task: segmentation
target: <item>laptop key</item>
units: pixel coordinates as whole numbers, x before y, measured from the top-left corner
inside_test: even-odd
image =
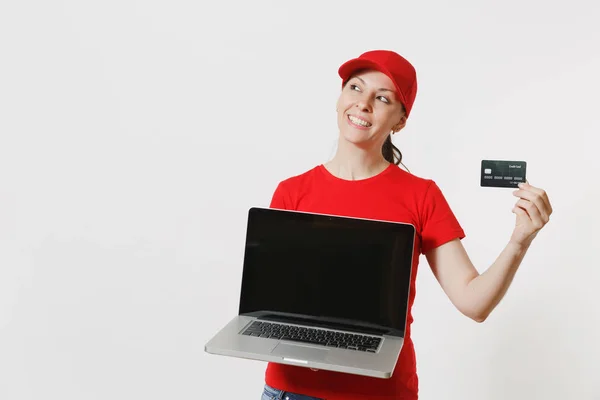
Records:
[[[306,341],[298,338],[296,338],[289,336],[285,336],[280,339],[282,340],[292,341],[299,342],[304,342]]]

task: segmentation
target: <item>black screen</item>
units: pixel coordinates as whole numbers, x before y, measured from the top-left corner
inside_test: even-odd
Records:
[[[383,329],[393,334],[403,334],[405,327],[414,238],[414,226],[405,224],[269,209],[252,208],[249,213],[239,313],[259,316],[271,313],[279,314],[317,317],[324,321],[340,321]]]

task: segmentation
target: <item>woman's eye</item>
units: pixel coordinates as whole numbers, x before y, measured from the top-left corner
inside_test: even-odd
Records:
[[[387,99],[387,98],[383,96],[379,96],[379,99],[384,102],[387,103],[389,103],[389,99]]]
[[[351,84],[350,86],[351,90],[359,90],[358,86],[354,84]]]

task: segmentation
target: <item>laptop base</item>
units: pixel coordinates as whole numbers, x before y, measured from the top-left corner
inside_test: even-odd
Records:
[[[403,338],[384,335],[377,353],[373,353],[348,349],[329,348],[325,346],[291,341],[249,336],[240,333],[257,318],[244,316],[236,316],[205,345],[205,351],[211,354],[291,365],[309,368],[387,379],[391,377],[403,344]]]

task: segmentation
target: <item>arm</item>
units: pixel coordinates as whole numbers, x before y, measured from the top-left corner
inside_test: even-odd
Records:
[[[460,312],[478,322],[483,322],[490,314],[504,296],[514,277],[516,272],[533,240],[541,228],[549,221],[549,217],[552,211],[548,198],[545,192],[526,183],[521,189],[514,192],[515,196],[520,197],[512,211],[516,214],[516,221],[515,228],[509,242],[492,265],[482,275],[478,272],[470,260],[461,242],[457,239],[430,250],[426,255],[429,264],[436,278],[451,301]]]
[[[478,322],[483,322],[504,296],[528,248],[526,248],[510,243],[506,246],[494,263],[483,273],[479,274],[470,260],[461,242],[456,239],[428,252],[426,256],[436,278],[451,301],[460,312]]]

